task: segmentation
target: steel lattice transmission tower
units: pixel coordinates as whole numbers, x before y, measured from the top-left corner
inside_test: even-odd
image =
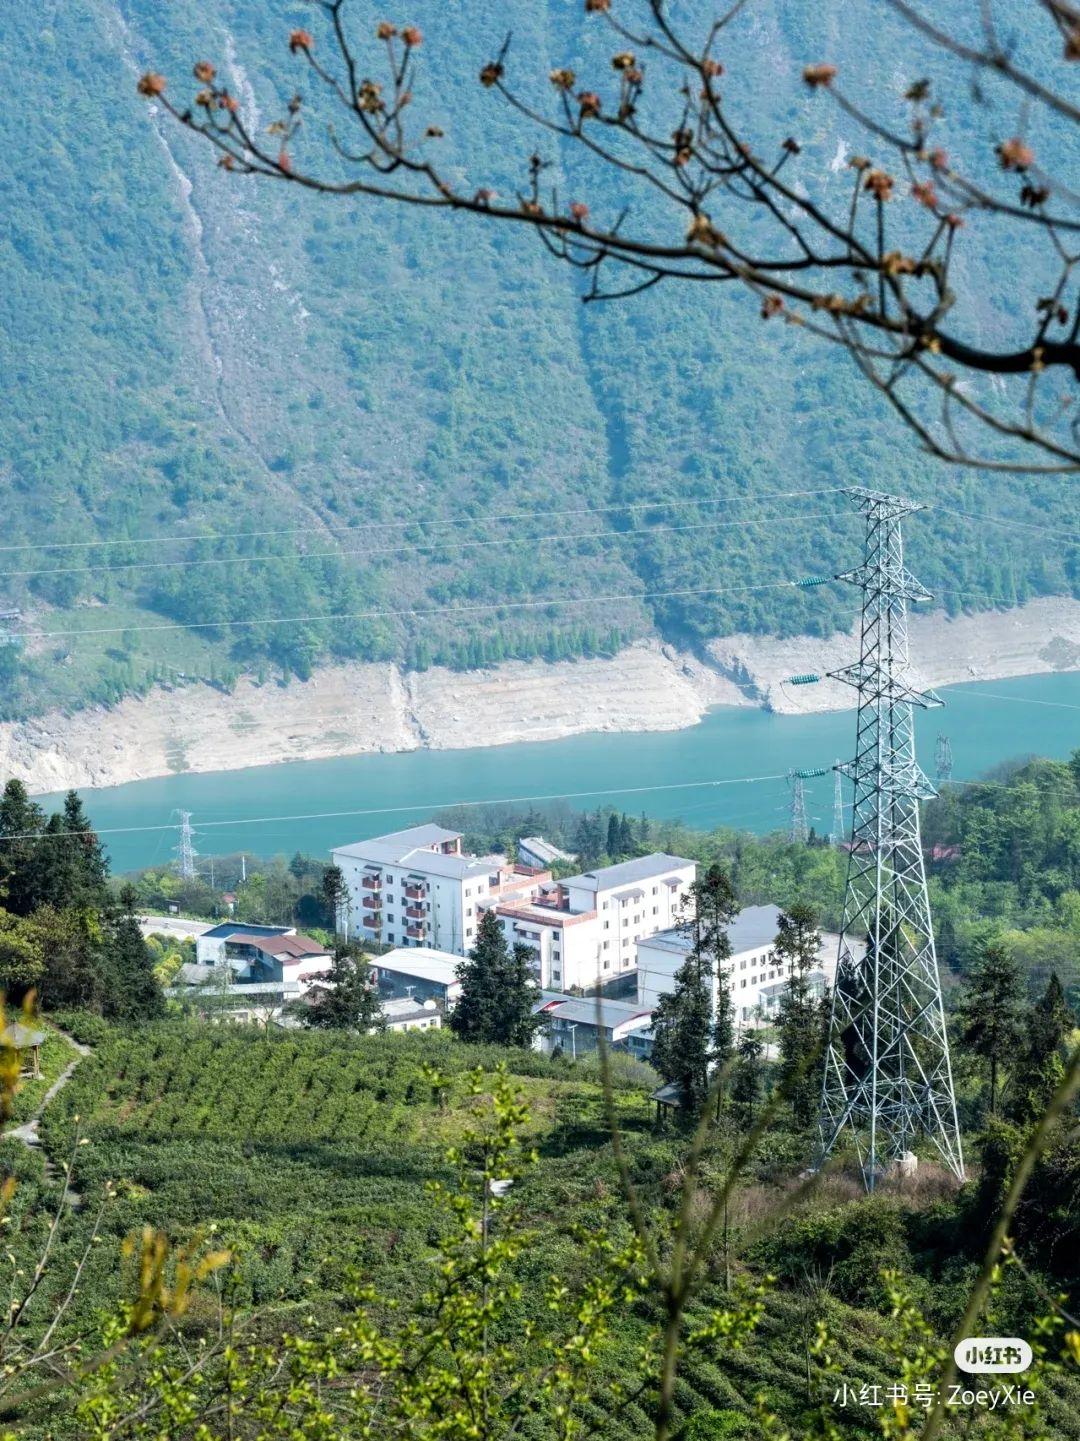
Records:
[[[181,877],[186,880],[193,880],[197,877],[195,861],[197,854],[193,844],[194,831],[191,824],[192,813],[181,810],[179,814],[180,820],[180,838],[176,849]]]
[[[806,805],[804,777],[800,771],[792,769],[788,773],[788,781],[791,791],[789,826],[789,841],[793,844],[805,844],[808,839],[809,829]]]
[[[840,846],[845,839],[846,827],[845,823],[841,764],[839,759],[833,767],[835,773],[834,786],[833,824],[829,842],[834,846]]]
[[[936,739],[935,762],[935,780],[943,782],[951,780],[953,768],[953,759],[951,741],[947,735],[939,733]]]
[[[867,1189],[872,1190],[883,1170],[909,1152],[917,1136],[927,1135],[953,1173],[963,1178],[963,1161],[920,835],[919,802],[936,794],[915,760],[913,709],[943,704],[933,692],[914,689],[908,674],[907,605],[931,597],[905,567],[901,533],[901,517],[922,507],[897,497],[864,489],[848,490],[866,519],[865,553],[860,566],[841,576],[862,590],[860,658],[833,676],[855,687],[858,697],[856,754],[841,770],[855,783],[847,882],[819,1118],[822,1162],[848,1131],[853,1136]]]

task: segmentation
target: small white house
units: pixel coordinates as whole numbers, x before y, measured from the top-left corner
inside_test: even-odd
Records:
[[[394,950],[371,960],[372,971],[382,995],[389,999],[410,999],[419,1003],[433,1000],[445,1011],[451,1010],[461,995],[461,983],[457,977],[457,969],[463,962],[459,956],[425,947],[407,947]]]
[[[539,836],[521,838],[518,842],[518,856],[520,861],[527,866],[548,869],[556,862],[572,864],[577,860],[576,856],[563,850]]]
[[[774,950],[781,908],[771,905],[744,907],[727,930],[733,952],[725,966],[736,1025],[740,1027],[761,1025],[773,1018],[791,973]],[[675,976],[692,950],[692,940],[686,929],[674,928],[640,940],[637,946],[637,997],[639,1005],[654,1010],[661,996],[673,990]],[[839,938],[835,933],[822,932],[817,964],[808,977],[812,989],[820,995],[834,979]]]
[[[416,1030],[436,1030],[441,1028],[441,1014],[435,1001],[431,1000],[419,1003],[406,998],[387,1001],[382,1007],[387,1031],[400,1032]]]
[[[548,1024],[537,1040],[537,1048],[549,1053],[557,1047],[572,1057],[598,1049],[601,1034],[608,1048],[628,1051],[645,1059],[651,1051],[651,1012],[635,1004],[598,997],[576,997],[544,992],[533,1013],[544,1017]]]

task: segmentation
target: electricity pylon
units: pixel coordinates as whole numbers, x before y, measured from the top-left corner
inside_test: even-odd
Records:
[[[935,777],[937,781],[946,782],[951,780],[953,765],[951,741],[947,735],[939,733],[936,740],[935,761]]]
[[[180,838],[176,849],[181,877],[186,880],[194,880],[197,875],[195,861],[197,853],[193,845],[194,831],[191,824],[192,813],[181,810],[179,814],[180,818]]]
[[[834,783],[834,810],[832,831],[830,835],[830,843],[834,846],[839,846],[844,842],[846,829],[844,815],[841,763],[838,759],[834,767],[835,778]]]
[[[900,518],[923,507],[888,494],[853,487],[848,492],[867,519],[863,563],[839,577],[862,589],[860,659],[832,676],[853,686],[859,698],[855,757],[841,768],[855,783],[847,881],[819,1117],[820,1165],[848,1130],[852,1133],[867,1190],[873,1190],[885,1168],[901,1159],[921,1134],[930,1138],[948,1168],[963,1178],[962,1152],[920,836],[919,802],[936,794],[915,760],[913,710],[943,704],[933,692],[916,690],[908,676],[907,603],[931,598],[904,564]]]
[[[789,826],[789,841],[793,844],[806,844],[809,832],[805,795],[804,776],[798,771],[793,769],[788,771],[788,783],[791,789],[791,796]]]

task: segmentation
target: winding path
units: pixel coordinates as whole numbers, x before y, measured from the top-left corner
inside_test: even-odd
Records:
[[[66,1032],[60,1031],[57,1027],[58,1032],[77,1053],[61,1074],[47,1090],[34,1114],[28,1121],[3,1133],[3,1138],[12,1138],[20,1140],[30,1147],[40,1146],[39,1123],[45,1109],[58,1093],[69,1081],[83,1058],[90,1054],[90,1048],[76,1040]]]

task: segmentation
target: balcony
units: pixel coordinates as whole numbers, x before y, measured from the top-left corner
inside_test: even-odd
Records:
[[[420,900],[424,898],[426,894],[426,888],[423,883],[408,882],[403,885],[403,892],[406,899],[413,900]]]
[[[382,878],[378,875],[366,875],[362,877],[361,884],[362,888],[369,891],[381,891],[382,887]]]
[[[423,926],[415,924],[409,924],[406,929],[407,935],[413,939],[418,939],[422,938],[424,931]]]
[[[365,911],[370,911],[381,912],[382,906],[382,898],[376,895],[371,895],[362,897],[362,905]]]
[[[405,907],[405,914],[410,920],[421,921],[425,920],[425,910],[422,904],[412,904]]]

